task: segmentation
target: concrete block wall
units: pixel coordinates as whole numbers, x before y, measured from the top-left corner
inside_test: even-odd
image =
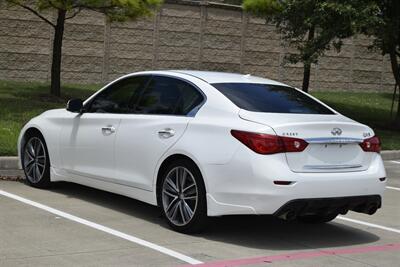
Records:
[[[250,16],[237,7],[227,5],[202,2],[178,2],[181,0],[167,0],[163,6],[153,17],[122,23],[109,23],[104,15],[86,10],[66,23],[63,50],[62,81],[68,83],[105,83],[127,73],[143,70],[156,69],[191,69],[212,70],[248,73],[282,81],[295,86],[301,86],[303,69],[301,64],[289,64],[284,60],[285,54],[295,51],[283,41],[273,25],[266,25],[265,20]],[[52,44],[52,28],[28,12],[16,7],[10,7],[0,0],[0,79],[9,80],[29,80],[49,81]],[[312,68],[311,82],[310,86],[312,90],[353,90],[386,91],[392,90],[394,83],[388,59],[377,52],[367,50],[372,41],[363,35],[345,40],[341,52],[329,51]],[[54,20],[56,15],[48,12],[47,17]]]

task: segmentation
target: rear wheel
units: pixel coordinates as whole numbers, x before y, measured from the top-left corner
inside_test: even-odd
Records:
[[[33,187],[44,188],[50,186],[50,162],[47,149],[46,144],[42,136],[38,134],[34,134],[28,137],[23,149],[22,154],[22,161],[23,169],[25,173],[27,183]]]
[[[200,232],[205,226],[207,220],[206,197],[206,193],[201,173],[195,164],[189,160],[181,159],[174,162],[167,167],[163,173],[159,200],[163,213],[169,224],[174,230],[185,233],[193,233]]]
[[[326,223],[331,221],[335,219],[335,218],[339,215],[335,213],[333,214],[320,214],[310,215],[300,216],[297,218],[299,222],[314,224]]]

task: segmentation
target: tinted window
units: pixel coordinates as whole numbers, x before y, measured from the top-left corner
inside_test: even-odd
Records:
[[[334,114],[332,111],[311,98],[291,87],[273,85],[245,83],[220,83],[212,85],[222,93],[240,108],[250,111],[259,112],[284,113],[317,114]]]
[[[133,108],[133,104],[139,95],[140,91],[144,88],[150,76],[140,76],[138,77],[133,77],[124,79],[113,84],[98,95],[91,102],[89,107],[88,112],[99,113],[131,113]]]
[[[196,107],[203,101],[203,97],[199,91],[188,83],[174,78],[158,76],[154,76],[145,90],[143,94],[139,99],[138,105],[136,107],[137,113],[148,114],[184,115],[186,115]]]

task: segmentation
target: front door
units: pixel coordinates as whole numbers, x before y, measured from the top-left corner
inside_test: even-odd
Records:
[[[118,114],[113,114],[83,113],[85,114],[75,116],[72,120],[71,125],[66,125],[61,132],[61,155],[63,167],[65,170],[81,175],[102,178],[109,178],[114,176],[114,145],[115,135],[118,130],[120,119]]]
[[[71,120],[63,127],[60,138],[60,149],[63,168],[68,171],[83,176],[111,181],[115,181],[115,138],[119,131],[121,116],[128,114],[132,111],[132,105],[151,76],[133,76],[118,81],[112,84],[103,90],[87,103],[85,103],[83,114],[71,114]]]

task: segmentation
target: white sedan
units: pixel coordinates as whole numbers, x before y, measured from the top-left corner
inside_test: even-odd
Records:
[[[21,131],[18,147],[21,163],[29,184],[36,187],[46,187],[55,181],[69,181],[131,197],[160,207],[170,226],[175,230],[188,233],[202,230],[209,216],[240,214],[269,214],[288,220],[297,219],[304,222],[322,223],[332,220],[339,214],[344,214],[350,210],[372,215],[379,208],[386,181],[386,175],[380,153],[380,142],[371,128],[347,118],[308,94],[284,84],[255,76],[227,73],[179,70],[138,72],[121,77],[107,85],[85,101],[74,99],[69,101],[66,109],[50,110],[32,119]]]

